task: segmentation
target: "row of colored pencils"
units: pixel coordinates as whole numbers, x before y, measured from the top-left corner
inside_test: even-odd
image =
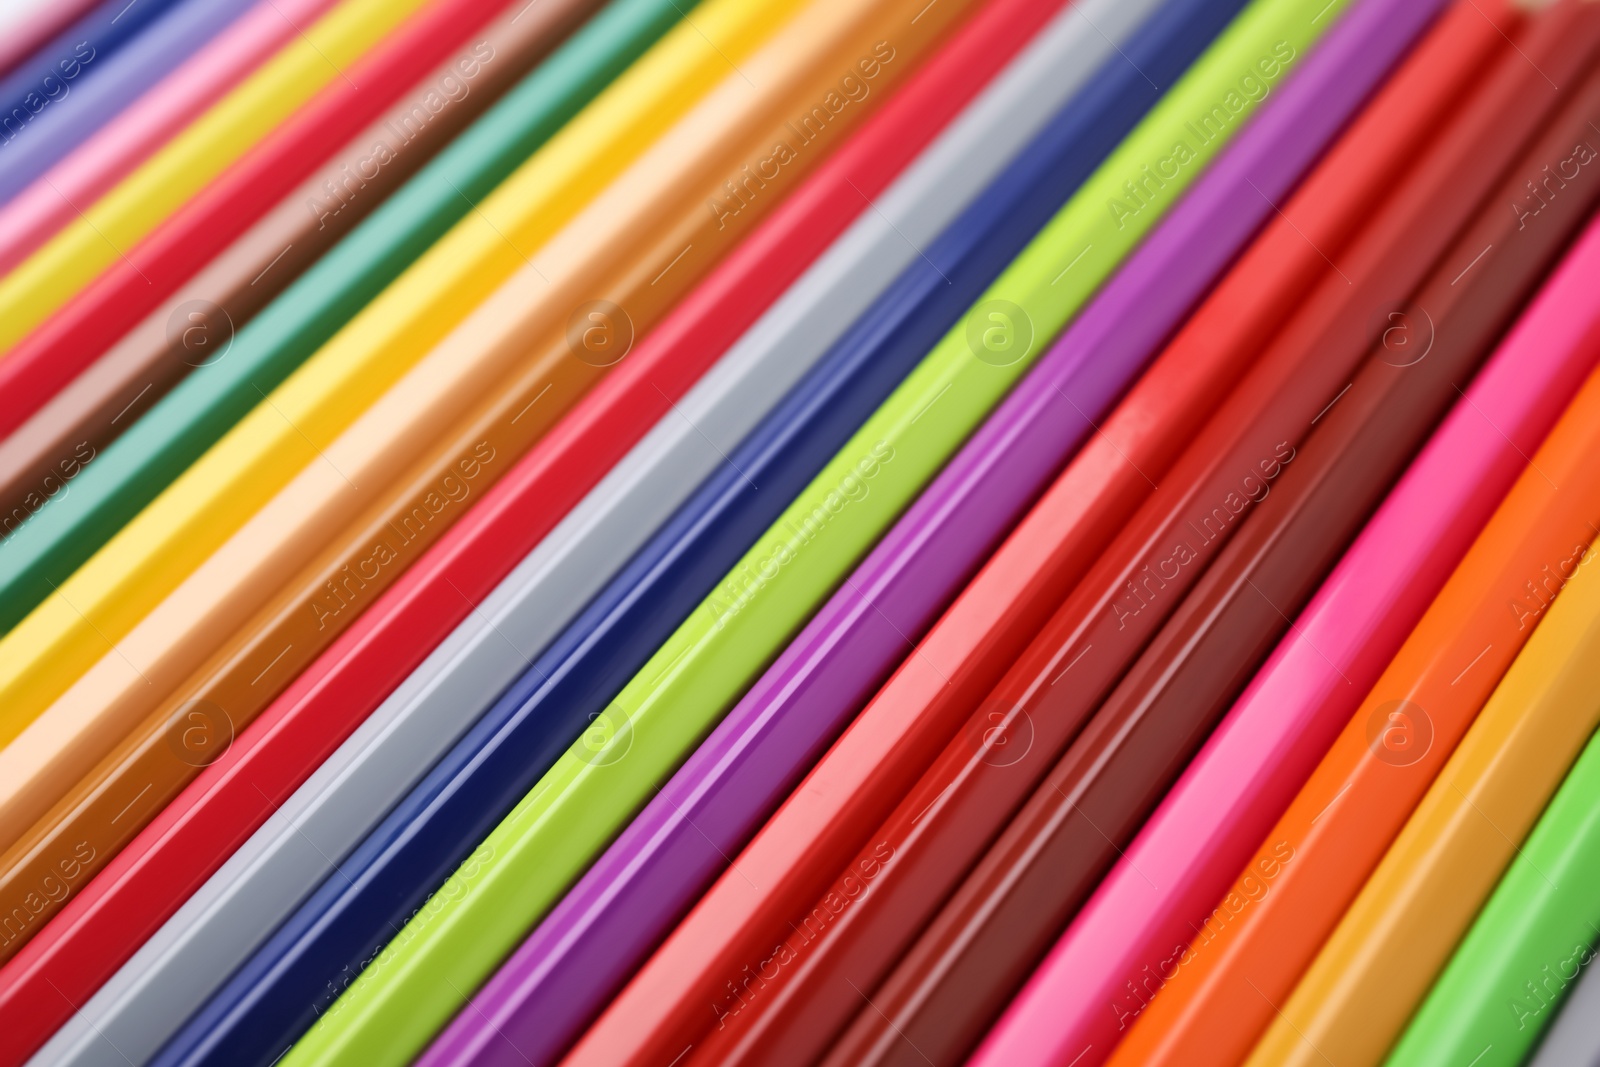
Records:
[[[0,1065],[918,1065],[1600,1065],[1600,584],[1600,2],[1557,0],[10,0],[0,11]]]

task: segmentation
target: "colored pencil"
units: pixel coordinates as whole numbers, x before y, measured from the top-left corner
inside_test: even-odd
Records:
[[[592,10],[592,0],[560,0],[519,11],[509,10],[442,65],[429,72],[383,116],[352,139],[240,237],[136,325],[109,350],[0,443],[0,526],[13,529],[65,488],[75,474],[196,367],[225,357],[238,330],[348,233],[524,75]]]
[[[58,379],[97,355],[290,190],[333,150],[382,112],[412,84],[417,66],[426,70],[444,59],[506,4],[506,0],[443,0],[427,7],[332,84],[303,110],[131,251],[133,256],[96,280],[11,353],[6,362],[37,368]],[[13,579],[9,624],[56,590],[168,485],[174,469],[157,470],[149,466],[124,473],[111,494],[88,493],[93,477],[34,514],[0,546],[0,587]],[[168,432],[188,429],[188,447],[210,444],[224,427],[214,422],[205,428],[171,426]],[[264,376],[250,381],[249,399],[260,402],[274,381]],[[145,570],[148,592],[166,592],[158,570]],[[253,83],[270,72],[270,65],[234,94],[246,96]],[[167,464],[181,465],[191,455],[165,455]],[[125,617],[141,614],[142,605],[122,607]],[[166,578],[184,573],[172,559]],[[191,127],[185,138],[201,130],[209,118]],[[229,413],[225,408],[208,412],[214,420]],[[213,529],[225,532],[229,524],[223,519]]]
[[[1191,305],[1272,210],[1263,196],[1279,197],[1337,130],[1404,44],[1407,30],[1427,20],[1425,8],[1413,23],[1396,24],[1393,11],[1365,19],[1352,41],[1305,74],[1311,85],[1273,80],[1267,111],[1219,161],[945,471],[677,775],[456,1021],[455,1052],[438,1051],[437,1062],[504,1056],[534,1048],[553,1027],[570,1028],[568,1001],[589,1017],[613,988],[600,987],[579,1000],[583,987],[604,976],[617,985],[692,903],[694,893],[721,869],[720,857],[735,852],[898,659],[905,642],[921,636],[941,606],[1040,490]],[[803,1033],[777,1037],[786,1055],[801,1057],[827,1037],[827,1027],[812,1014]]]
[[[14,0],[0,16],[4,32],[0,34],[0,74],[7,74],[48,40],[94,5],[95,0]]]
[[[242,151],[236,161],[178,209],[160,218],[128,251],[125,257],[94,275],[12,348],[6,362],[15,366],[10,384],[30,413],[115,342],[357,133],[384,114],[415,82],[418,70],[427,71],[477,39],[485,24],[507,6],[506,0],[433,0],[282,123]],[[164,154],[203,129],[216,113],[215,108],[162,150]],[[100,543],[96,540],[56,568],[66,574],[74,561]],[[233,95],[246,94],[249,82]],[[266,76],[270,63],[255,78]]]
[[[1485,1067],[1522,1063],[1556,1013],[1564,993],[1594,959],[1595,921],[1600,920],[1586,887],[1600,874],[1600,806],[1595,795],[1600,786],[1600,746],[1592,736],[1540,819],[1386,1062],[1398,1065],[1433,1061],[1438,1055],[1479,1056]],[[1566,1062],[1588,1062],[1580,1053]]]
[[[970,1033],[987,1028],[1123,848],[1319,583],[1531,293],[1600,194],[1600,177],[1556,202],[1538,226],[1519,226],[1516,213],[1503,210],[1541,159],[1559,159],[1581,135],[1595,100],[1573,99],[1488,199],[1493,208],[1460,235],[1415,296],[1406,337],[1390,326],[1350,382],[1300,429],[1286,435],[1296,454],[1270,491],[1021,809],[873,999],[912,1042],[927,1047],[911,1017],[934,1033],[949,1032],[951,995],[984,974],[994,992],[988,1017],[970,1009]],[[879,1016],[861,1016],[835,1054],[842,1059],[865,1047],[894,1044]]]
[[[360,227],[347,257],[308,273],[238,335],[228,358],[192,374],[74,479],[74,490],[0,545],[0,572],[25,562],[24,538],[40,548],[108,506],[114,510],[131,502],[123,494],[155,493],[140,478],[200,458],[23,624],[0,641],[0,690],[5,691],[6,739],[53,700],[201,561],[459,322],[475,304],[504,280],[695,102],[727,70],[724,55],[744,56],[790,9],[786,4],[755,6],[748,0],[713,0],[692,25],[681,25],[604,93],[596,74],[610,75],[680,17],[673,0],[630,0],[553,64],[549,79],[560,90],[532,127],[534,141],[552,140],[503,179],[479,193],[448,188],[447,232],[390,231],[386,215]],[[586,112],[555,136],[563,121],[584,104]],[[287,381],[263,399],[264,386],[283,376]],[[221,427],[254,408],[224,436]],[[630,32],[612,37],[618,23]]]
[[[425,1063],[493,1061],[507,1055],[555,1055],[587,1022],[626,976],[710,872],[706,858],[737,845],[737,821],[748,817],[704,808],[707,796],[721,795],[720,784],[686,791],[678,778],[666,788],[669,796],[659,798],[624,832],[624,836],[534,934],[424,1058]],[[1138,10],[1125,5],[1114,12],[1092,3],[1079,14],[1069,10],[1057,23],[1057,37],[1098,45],[1094,27],[1127,33]],[[779,743],[793,765],[805,760],[830,730],[826,713],[799,731],[785,730]],[[757,774],[775,798],[794,781],[794,769],[768,760]],[[659,844],[675,835],[679,838],[663,846],[670,855],[663,864],[659,852],[635,868],[636,843],[647,839]],[[608,902],[603,915],[575,901],[596,895]],[[717,738],[745,712],[748,697],[714,733]],[[1036,43],[1030,62],[1052,62],[1045,53],[1048,36]],[[670,808],[676,813],[675,825],[665,830],[658,814]],[[765,802],[755,794],[740,799],[756,807]],[[707,757],[703,746],[689,768]],[[684,837],[693,837],[695,843],[685,852]],[[597,934],[595,920],[611,927]],[[635,880],[649,888],[634,894]],[[687,824],[699,830],[680,835]]]
[[[484,709],[548,639],[670,513],[908,260],[957,212],[1036,129],[1067,89],[1048,63],[989,92],[884,194],[886,182],[1038,22],[1049,5],[1030,0],[992,6],[923,69],[660,329],[652,334],[523,462],[174,803],[9,968],[30,968],[18,984],[35,1011],[60,1010],[53,985],[76,997],[85,974],[104,975],[108,957],[171,912],[170,896],[181,896],[221,861],[217,841],[238,841],[284,799],[277,821],[293,815],[293,829],[273,845],[254,839],[244,850],[275,852],[267,890],[218,876],[167,925],[182,932],[160,966],[132,964],[118,977],[151,993],[119,995],[117,1014],[93,1014],[77,1040],[100,1052],[150,1046],[151,1016],[175,1028],[189,1009],[173,986],[193,989],[197,974],[217,983],[354,841],[359,820],[376,823],[393,797],[423,773],[471,721],[464,708]],[[858,212],[862,216],[701,384],[683,396],[701,361],[738,336],[804,261]],[[319,781],[290,796],[318,754],[327,752],[441,636],[446,641],[319,771]],[[492,585],[602,473],[650,418],[663,420],[497,589]],[[43,958],[38,953],[76,912],[85,918]],[[65,1034],[50,1044],[61,1061],[72,1038]],[[289,866],[304,870],[298,891],[289,881]],[[240,855],[229,868],[262,871]],[[230,909],[215,899],[224,892],[244,906]],[[139,952],[148,959],[167,930]]]
[[[878,90],[837,118],[763,182],[759,199],[722,215],[705,210],[729,173],[768,157],[791,116],[833,90],[900,22],[891,10],[825,0],[802,11],[773,45],[750,59],[767,73],[758,91],[736,70],[384,397],[203,565],[126,638],[105,672],[93,668],[58,704],[105,733],[132,719],[139,724],[0,860],[0,900],[52,862],[65,842],[91,841],[97,855],[86,872],[114,854],[195,775],[215,747],[194,747],[196,715],[229,736],[246,727],[295,676],[463,514],[472,496],[486,490],[627,352],[634,332],[651,330],[681,296],[798,183],[916,64],[947,23],[931,16],[898,37],[892,58],[851,82]],[[144,665],[135,673],[125,669],[131,653]],[[599,320],[608,335],[591,342]]]
[[[832,1055],[839,1061],[891,1059],[915,1051],[947,1058],[968,1052],[1034,961],[1006,957],[1009,951],[1027,951],[1028,939],[950,943],[952,973],[967,961],[992,952],[995,967],[981,984],[944,985],[944,971],[893,962],[921,933],[921,924],[935,919],[910,959],[921,960],[946,952],[944,935],[958,926],[953,909],[968,902],[966,889],[937,921],[938,908],[1062,749],[1239,525],[1230,521],[1282,474],[1304,441],[1300,431],[1335,394],[1368,345],[1366,325],[1393,295],[1412,287],[1473,203],[1460,194],[1479,195],[1496,172],[1440,168],[1418,176],[1389,204],[1335,277],[1324,283],[1137,516],[924,778],[814,906],[849,895],[850,907],[813,936],[794,935],[787,944],[793,956],[763,999],[785,997],[793,1018],[830,1001],[853,1011],[852,986],[869,996],[877,1024],[861,1015]],[[762,1013],[742,1011],[720,1030],[707,1056],[760,1054]],[[1483,155],[1483,134],[1471,129],[1442,153],[1455,162],[1471,155],[1480,167],[1498,167],[1500,161]],[[1039,901],[1030,921],[1055,922],[1082,888],[1071,884]],[[1143,604],[1126,590],[1152,566],[1164,588]],[[874,855],[895,857],[864,886],[859,873]],[[992,730],[1020,744],[996,757]],[[1214,519],[1207,505],[1226,501],[1228,511]],[[1447,205],[1437,191],[1447,186],[1460,198]],[[1239,487],[1239,471],[1258,471]]]
[[[1579,1064],[1589,1067],[1600,1061],[1600,1021],[1594,1011],[1600,986],[1593,977],[1595,970],[1589,967],[1561,1003],[1547,1002],[1546,1009],[1556,1013],[1554,1023],[1528,1059],[1529,1067],[1572,1067]],[[1534,1026],[1546,1025],[1550,1020],[1534,1016]]]
[[[411,488],[420,479],[430,491],[457,466],[455,453],[431,476],[408,469],[457,423],[470,417],[490,378],[521,371],[517,359],[553,313],[561,317],[608,272],[626,274],[627,256],[645,256],[645,225],[674,231],[704,220],[704,190],[727,162],[707,150],[743,151],[750,137],[766,138],[766,98],[748,93],[740,108],[689,119],[574,221],[534,263],[505,284],[511,293],[529,294],[520,306],[503,298],[466,321],[479,324],[445,342],[327,449],[314,463],[125,637],[111,660],[91,669],[35,723],[24,754],[7,747],[16,784],[0,824],[0,844],[9,845],[95,763],[131,733],[159,732],[170,710],[160,703],[210,658],[210,681],[201,693],[190,683],[175,702],[205,700],[225,711],[237,731],[276,693],[259,666],[236,665],[263,626],[253,616],[273,601],[281,614],[307,615],[309,624],[272,638],[273,656],[292,644],[296,655],[273,664],[277,685],[292,678],[357,612],[343,612],[330,624],[324,577],[289,578],[333,551],[353,551],[352,566],[367,558],[389,520],[401,530],[413,504]],[[558,382],[560,387],[509,433],[538,436],[601,373],[561,349],[566,362],[551,379],[542,368],[535,393]],[[463,511],[457,506],[429,521],[420,541],[416,530],[361,585],[367,603]],[[498,467],[473,474],[467,492],[481,492],[517,453],[505,429],[495,428],[474,437],[479,454],[497,454]],[[651,293],[663,302],[687,271],[712,260],[743,223],[690,235],[703,252]],[[151,799],[195,769],[179,759],[163,773]],[[630,227],[639,251],[607,239],[609,228]],[[515,415],[532,400],[499,399]],[[624,299],[623,288],[603,279],[600,290]],[[636,330],[649,324],[632,300]],[[589,250],[614,257],[597,268]],[[106,791],[107,775],[98,772],[97,792]],[[780,92],[789,82],[774,82],[767,92]]]
[[[26,151],[26,133],[38,117],[71,98],[74,90],[97,78],[109,60],[125,49],[178,0],[152,0],[131,10],[114,0],[102,0],[57,30],[52,37],[33,46],[27,56],[20,58],[0,79],[0,151],[8,156]],[[62,5],[66,13],[76,6],[70,2]]]
[[[1565,559],[1574,543],[1587,543],[1589,515],[1581,494],[1548,500],[1555,489],[1541,477],[1524,475],[1310,777],[1244,868],[1274,871],[1271,891],[1204,926],[1204,945],[1145,1008],[1116,1059],[1125,1062],[1232,1063],[1243,1057],[1274,1015],[1266,1000],[1282,1005],[1301,972],[1360,886],[1530,631],[1542,605],[1524,585],[1549,560]],[[1410,705],[1425,709],[1431,744],[1413,764],[1369,748],[1368,725]],[[1529,613],[1508,612],[1507,604],[1529,605]]]
[[[8,349],[68,301],[82,286],[119,262],[120,249],[130,248],[266,133],[372,48],[420,6],[424,0],[345,0],[307,30],[93,205],[80,205],[82,215],[0,280],[0,348]],[[143,20],[172,1],[159,0],[152,4],[137,4],[131,12]],[[126,27],[131,20],[112,17],[118,5],[110,0],[94,15]],[[17,402],[32,400],[26,393]]]
[[[128,876],[111,903],[137,909],[164,895],[143,889],[150,877],[172,878],[206,850],[192,832],[236,840],[268,814],[255,788],[277,806],[318,753],[326,752],[393,684],[400,634],[411,640],[413,663],[458,620],[462,627],[403,686],[366,727],[317,772],[339,785],[335,791],[308,788],[285,804],[296,816],[293,833],[276,848],[274,906],[237,884],[226,890],[249,903],[235,913],[214,904],[179,925],[185,957],[144,973],[138,981],[194,984],[195,973],[221,978],[297,897],[285,884],[284,863],[311,865],[302,883],[307,890],[351,844],[357,810],[376,823],[393,791],[407,788],[470,721],[461,710],[486,707],[541,646],[722,458],[759,416],[915,253],[966,201],[1046,116],[1054,89],[1043,69],[966,118],[863,218],[811,275],[723,360],[724,370],[682,396],[714,338],[733,339],[806,257],[885,187],[894,172],[1046,10],[1034,0],[1026,7],[996,5],[935,59],[660,330],[653,334],[551,436],[308,673],[254,726],[23,954],[25,959],[77,908],[92,922],[41,964],[55,985],[75,981],[91,964],[71,953],[98,954],[119,931],[97,891],[121,866]],[[524,544],[531,548],[562,506],[593,485],[641,421],[663,421],[498,590],[490,590]],[[172,1015],[176,998],[168,988],[143,1010],[97,1017],[88,1041],[110,1030],[119,1049],[130,1041],[117,1024],[144,1024],[152,1013]],[[254,821],[230,832],[215,823],[219,816]],[[373,614],[383,618],[380,641],[371,640]],[[30,979],[45,1004],[60,1000]],[[308,834],[321,848],[292,850]],[[180,826],[185,835],[163,834],[163,824]],[[206,786],[194,808],[183,801]],[[144,837],[157,855],[141,854]],[[412,580],[430,570],[426,586]]]
[[[966,368],[952,371],[939,363],[958,359],[970,366],[1017,362],[1033,338],[968,339],[959,325],[858,433],[733,573],[610,704],[604,721],[576,744],[434,898],[445,906],[424,908],[295,1048],[287,1062],[325,1062],[331,1057],[380,1048],[398,1013],[454,1009],[449,987],[470,988],[544,901],[529,902],[529,878],[549,882],[554,848],[568,850],[563,866],[579,864],[605,842],[615,824],[591,818],[596,802],[617,810],[681,757],[682,746],[704,729],[698,708],[734,697],[793,624],[786,613],[811,611],[828,585],[811,593],[796,584],[820,577],[830,585],[837,580],[831,568],[851,562],[860,548],[815,575],[820,552],[842,553],[837,538],[852,535],[848,515],[883,522],[872,509],[900,508],[904,493],[921,485],[896,481],[891,471],[925,480],[931,473],[893,463],[947,455],[960,440],[942,441],[941,433],[965,434],[984,409],[960,411],[945,396],[983,394],[978,379],[962,389]],[[989,301],[1015,295],[1032,307],[1008,318],[993,309],[1012,305],[980,302],[972,316],[979,323],[1003,322],[1013,330],[1049,314],[1040,332],[1053,332],[1087,294],[1067,292],[1055,307],[1042,297],[1086,235],[1109,242],[1114,254],[1128,247],[1094,221],[1111,175],[1128,169],[1127,157],[1173,135],[1172,111],[1160,110],[1140,128],[987,292]],[[786,584],[778,572],[803,545],[814,571]],[[1284,29],[1281,19],[1246,20],[1246,36]],[[1225,49],[1202,66],[1201,83],[1235,57]],[[1204,15],[1183,34],[1191,42],[1208,39]],[[936,428],[920,416],[937,403],[947,424]],[[618,767],[614,775],[592,777],[576,767]],[[1093,287],[1107,263],[1077,284]],[[627,707],[632,721],[619,729],[615,715]],[[1212,11],[1210,29],[1218,28],[1228,11]],[[1163,71],[1159,62],[1146,67],[1137,51],[1130,65]],[[678,686],[693,707],[675,706]],[[450,982],[442,983],[430,972],[445,967]],[[734,640],[756,645],[735,652]],[[843,499],[858,506],[841,514]],[[1188,81],[1174,99],[1185,100]],[[807,598],[787,605],[777,598]],[[451,888],[471,884],[470,894]]]
[[[1058,201],[1064,180],[1087,168],[1138,115],[1138,102],[1102,81],[1094,105],[1074,109],[1047,142],[1051,152],[1023,155],[1023,163],[976,202],[973,214],[929,248],[884,300],[885,315],[870,314],[757,433],[732,455],[729,467],[716,476],[542,659],[515,685],[342,868],[364,870],[363,884],[385,892],[418,900],[462,854],[429,855],[440,843],[455,851],[487,830],[591,716],[601,710],[591,686],[620,678],[642,661],[727,566],[850,431],[954,316],[954,306],[978,289]],[[335,901],[344,885],[330,883],[278,932],[266,950],[240,971],[222,999],[196,1017],[192,1032],[217,1034],[212,1018],[242,1017],[248,1009],[222,1007],[240,996],[264,1005],[293,996],[289,1009],[309,1016],[303,998],[326,985],[327,978],[305,979],[312,966],[331,974],[371,951],[351,944],[386,932],[360,893]],[[834,468],[864,467],[849,477],[872,482],[872,494],[824,525],[817,538],[860,537],[862,523],[880,522],[906,479],[915,479],[939,454],[916,449],[897,456],[916,460],[897,468],[886,454],[860,462],[855,446]],[[952,412],[967,418],[1013,370],[961,359],[968,386],[948,389]],[[428,1001],[406,1010],[423,1025],[456,1007],[431,988],[420,991]],[[481,976],[494,960],[495,944],[480,940],[468,965]],[[410,1042],[430,1036],[413,1020],[410,1033],[358,1031],[359,1036]],[[791,568],[786,573],[813,597],[828,577]],[[935,392],[913,375],[913,395],[923,406]],[[283,978],[265,985],[252,981],[263,964]],[[831,486],[847,475],[838,469],[824,471],[820,485]],[[687,549],[710,534],[716,555]],[[763,653],[734,643],[726,652],[741,657]],[[923,422],[936,437],[960,431]],[[447,787],[450,804],[436,805],[429,799]],[[544,677],[571,679],[563,686],[540,686]],[[797,610],[781,601],[763,600],[780,612]],[[514,939],[526,925],[494,935]],[[671,595],[680,603],[670,608],[656,603]],[[427,830],[407,826],[421,814]],[[635,587],[645,574],[651,577],[646,591]]]
[[[1437,1062],[1600,1064],[1598,923],[1584,891],[1600,838],[1600,587],[1588,572],[1600,526],[1600,294],[1600,3],[1569,0],[553,0],[18,0],[0,13],[0,1011],[0,1066],[418,1067],[1014,1064],[1299,1067]]]

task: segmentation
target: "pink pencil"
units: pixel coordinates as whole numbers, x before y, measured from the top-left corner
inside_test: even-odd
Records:
[[[299,32],[297,28],[312,24],[336,0],[262,0],[211,41],[33,183],[0,208],[0,275],[12,269],[164,144]]]
[[[1003,1016],[971,1062],[986,1067],[1023,1062],[1087,1065],[1102,1062],[1173,967],[1203,920],[1228,889],[1430,603],[1600,355],[1600,221],[1595,221],[1569,253],[1230,712]]]

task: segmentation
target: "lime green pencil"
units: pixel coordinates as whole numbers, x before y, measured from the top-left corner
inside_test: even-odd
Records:
[[[1595,957],[1594,944],[1600,937],[1600,856],[1600,738],[1591,739],[1389,1057],[1388,1067],[1449,1063],[1487,1067],[1520,1064],[1553,1021],[1566,994]]]

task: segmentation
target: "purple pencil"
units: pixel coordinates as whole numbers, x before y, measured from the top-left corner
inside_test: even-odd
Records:
[[[461,1012],[418,1063],[424,1066],[541,1063],[577,1035],[750,837],[1004,537],[1198,301],[1442,6],[1443,0],[1361,0],[1116,276],[654,799]]]

